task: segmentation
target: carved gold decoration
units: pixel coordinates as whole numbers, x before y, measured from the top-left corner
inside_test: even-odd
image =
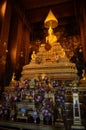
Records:
[[[38,75],[41,76],[44,74],[46,75],[46,74],[50,77],[58,78],[56,77],[58,77],[62,79],[63,78],[69,78],[67,79],[72,78],[70,79],[75,78],[77,78],[77,70],[75,64],[70,62],[68,58],[67,58],[63,48],[61,47],[60,43],[54,43],[50,50],[49,51],[45,50],[45,44],[42,44],[39,48],[39,49],[38,53],[36,53],[36,58],[34,63],[31,59],[31,61],[30,64],[24,66],[23,69],[22,74],[21,72],[22,76],[22,79],[28,79],[33,78]]]
[[[58,23],[58,21],[51,10],[50,10],[47,17],[46,18],[44,22],[44,26],[47,28],[52,27],[50,28],[54,28],[57,27]]]

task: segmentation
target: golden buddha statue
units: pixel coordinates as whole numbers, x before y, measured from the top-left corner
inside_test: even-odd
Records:
[[[57,27],[58,23],[58,21],[51,10],[50,10],[47,17],[46,18],[44,22],[44,25],[46,28],[50,28],[48,30],[48,34],[49,34],[46,38],[46,42],[50,44],[52,47],[53,43],[57,42],[57,38],[54,34],[53,32],[53,28]]]
[[[36,54],[34,50],[31,56],[32,61],[35,61],[36,57]]]
[[[49,43],[52,47],[53,43],[57,42],[57,38],[54,34],[53,31],[54,30],[50,27],[48,31],[48,34],[50,35],[46,36],[46,43]]]

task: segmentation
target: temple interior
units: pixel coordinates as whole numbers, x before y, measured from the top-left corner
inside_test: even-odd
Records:
[[[57,130],[55,129],[64,130],[86,130],[86,1],[84,0],[48,0],[44,1],[36,0],[0,0],[0,129],[3,130],[49,130]]]

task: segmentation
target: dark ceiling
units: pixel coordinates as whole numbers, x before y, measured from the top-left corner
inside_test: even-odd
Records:
[[[25,14],[27,18],[30,22],[31,23],[43,22],[45,19],[50,9],[51,9],[54,14],[56,17],[57,18],[59,19],[59,24],[62,24],[62,21],[60,20],[64,19],[64,22],[68,22],[66,21],[68,20],[74,16],[74,11],[75,13],[74,9],[74,5],[73,0],[19,0],[19,4],[24,12],[25,12]]]
[[[74,25],[75,19],[76,21],[75,17],[76,13],[74,12],[76,12],[75,7],[75,1],[77,0],[18,0],[17,3],[18,1],[18,6],[21,8],[24,13],[26,17],[27,21],[29,21],[30,24],[33,30],[33,33],[35,34],[32,34],[34,38],[35,40],[35,38],[43,36],[45,34],[40,34],[43,33],[44,29],[44,21],[46,18],[50,9],[51,9],[54,14],[58,20],[58,26],[63,26],[67,25],[71,26],[73,23]]]

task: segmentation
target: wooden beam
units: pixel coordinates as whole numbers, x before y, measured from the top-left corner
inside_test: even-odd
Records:
[[[29,10],[27,9],[31,10],[45,7],[52,6],[64,3],[69,2],[71,2],[71,0],[53,0],[49,1],[51,0],[46,0],[46,2],[38,0],[34,1],[36,0],[20,0],[20,4],[21,2],[22,4],[25,8],[25,9]]]

